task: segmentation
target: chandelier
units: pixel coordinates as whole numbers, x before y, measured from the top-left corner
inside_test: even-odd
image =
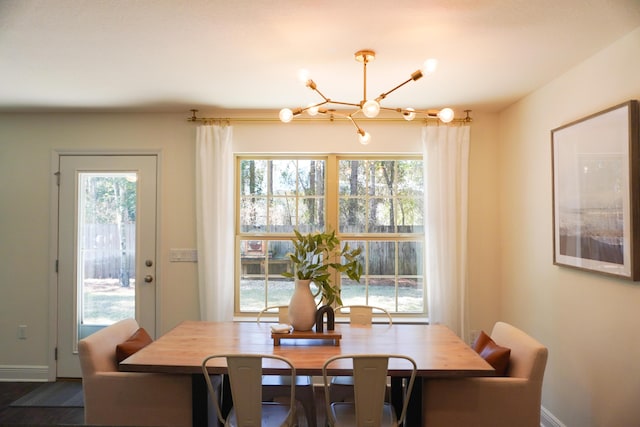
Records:
[[[381,109],[400,113],[408,121],[413,120],[418,112],[428,117],[437,118],[444,123],[452,122],[454,115],[453,109],[445,108],[437,112],[427,111],[418,111],[412,108],[397,108],[383,107],[381,103],[388,95],[411,81],[415,81],[426,75],[433,73],[437,65],[437,61],[433,59],[426,60],[423,68],[412,73],[408,79],[374,99],[367,100],[367,64],[375,59],[375,52],[371,50],[360,50],[354,54],[355,60],[363,64],[363,85],[364,89],[363,98],[359,103],[336,101],[329,98],[319,91],[315,82],[311,79],[306,79],[306,86],[321,97],[323,101],[294,109],[285,108],[280,111],[279,117],[282,122],[287,123],[304,112],[312,116],[319,114],[328,114],[332,117],[339,116],[349,119],[356,128],[360,143],[367,145],[372,137],[358,125],[354,119],[354,115],[361,112],[368,118],[376,118]],[[332,108],[327,107],[332,104],[357,108],[352,113],[342,113]]]

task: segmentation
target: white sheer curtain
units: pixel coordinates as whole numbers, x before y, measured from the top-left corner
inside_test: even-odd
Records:
[[[449,125],[425,126],[422,134],[425,186],[425,213],[426,235],[425,261],[428,296],[428,316],[431,324],[445,324],[463,339],[467,339],[468,328],[467,289],[467,223],[468,169],[470,126]]]
[[[197,127],[196,146],[196,215],[200,309],[200,320],[215,321],[230,321],[233,317],[234,274],[233,266],[234,262],[233,254],[234,240],[234,164],[232,144],[232,126],[208,125]]]

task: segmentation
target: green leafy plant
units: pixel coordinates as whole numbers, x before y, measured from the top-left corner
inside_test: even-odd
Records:
[[[294,265],[294,273],[284,271],[281,276],[303,280],[312,280],[318,287],[318,293],[322,293],[322,299],[320,303],[330,305],[336,302],[342,306],[340,290],[333,286],[331,277],[333,272],[345,273],[351,279],[359,282],[363,271],[362,265],[357,258],[361,252],[361,248],[351,249],[347,243],[342,248],[340,242],[333,231],[329,233],[321,232],[315,232],[304,235],[294,229],[295,237],[291,240],[294,246],[294,252],[286,254]]]

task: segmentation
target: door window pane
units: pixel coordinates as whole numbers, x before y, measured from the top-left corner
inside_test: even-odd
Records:
[[[137,174],[133,173],[79,173],[78,252],[77,269],[78,270],[80,337],[88,335],[97,326],[106,326],[125,318],[135,318],[136,215],[137,203]]]

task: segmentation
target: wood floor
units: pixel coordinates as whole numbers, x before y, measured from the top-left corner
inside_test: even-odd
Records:
[[[42,382],[0,382],[0,426],[58,426],[62,425],[66,426],[79,425],[84,425],[84,412],[83,408],[67,408],[11,407],[9,406],[12,402],[28,393],[43,384]],[[318,426],[321,426],[324,421],[324,395],[321,388],[316,388],[316,406],[318,413]],[[302,417],[300,425],[306,427],[306,420]],[[301,406],[298,411],[302,411]]]
[[[0,426],[7,426],[18,425],[22,426],[29,425],[80,425],[84,424],[84,412],[83,408],[64,408],[8,407],[12,402],[42,385],[44,383],[38,382],[0,382]]]

